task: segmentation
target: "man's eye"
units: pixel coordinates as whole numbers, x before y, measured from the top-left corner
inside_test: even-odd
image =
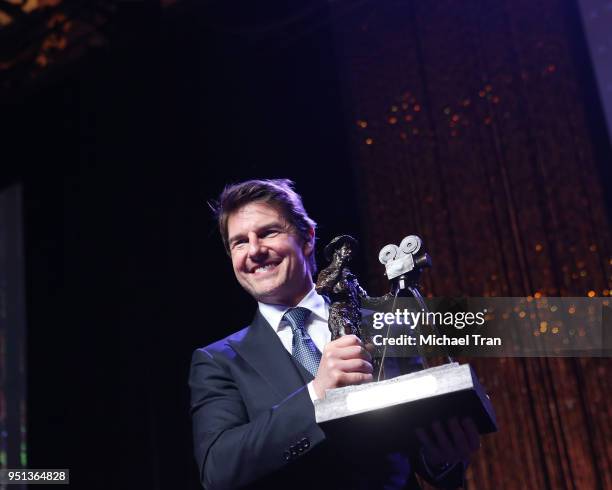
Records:
[[[232,248],[234,249],[239,248],[246,243],[246,240],[237,240],[233,243]]]
[[[263,233],[263,237],[274,237],[279,234],[279,231],[277,230],[268,230]]]

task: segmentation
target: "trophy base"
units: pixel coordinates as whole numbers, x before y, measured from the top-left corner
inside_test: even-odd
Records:
[[[383,381],[328,390],[325,399],[315,401],[315,418],[329,438],[337,434],[344,439],[350,434],[358,434],[361,442],[365,436],[373,442],[382,443],[381,438],[392,446],[403,446],[407,438],[414,439],[414,429],[420,427],[428,427],[434,420],[444,420],[454,417],[472,417],[480,433],[484,434],[497,431],[497,424],[494,411],[490,400],[469,364],[460,365],[455,362],[404,375]]]

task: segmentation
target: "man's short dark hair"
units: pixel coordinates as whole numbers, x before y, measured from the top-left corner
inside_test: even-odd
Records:
[[[316,229],[316,222],[307,215],[302,202],[301,196],[295,192],[293,182],[288,179],[257,179],[229,185],[225,187],[218,200],[212,207],[218,222],[220,232],[226,251],[230,253],[227,227],[229,216],[236,211],[247,204],[254,202],[261,202],[276,208],[287,221],[295,230],[300,238],[306,242],[311,240],[309,229]],[[316,264],[313,242],[313,250],[308,259],[308,263],[311,274],[316,274]]]

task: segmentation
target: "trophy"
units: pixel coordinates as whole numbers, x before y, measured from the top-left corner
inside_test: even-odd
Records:
[[[429,311],[419,289],[419,280],[423,270],[431,266],[431,258],[423,249],[422,239],[415,235],[406,236],[399,245],[389,244],[382,248],[378,259],[385,267],[385,274],[391,285],[390,291],[381,297],[369,297],[350,268],[350,263],[357,248],[357,241],[349,235],[342,235],[333,239],[325,248],[324,253],[329,265],[320,272],[315,286],[318,293],[327,296],[331,303],[328,323],[333,341],[342,335],[354,334],[361,338],[373,357],[374,372],[378,373],[374,382],[328,390],[324,399],[315,401],[316,421],[324,427],[327,435],[333,437],[336,433],[343,438],[352,433],[392,447],[400,447],[407,437],[414,437],[414,428],[427,426],[435,420],[470,416],[481,434],[497,431],[495,414],[490,400],[469,364],[459,365],[446,353],[447,364],[430,368],[418,349],[423,368],[384,380],[386,353],[387,349],[374,346],[372,337],[362,323],[362,312],[391,305],[391,312],[395,311],[397,299],[401,297],[411,298],[423,312]],[[357,424],[359,431],[351,431]]]
[[[325,248],[324,253],[325,257],[330,264],[319,273],[315,287],[317,292],[328,297],[331,301],[328,324],[331,334],[332,341],[342,336],[353,334],[360,338],[373,355],[373,366],[375,371],[381,369],[380,357],[369,335],[361,328],[362,318],[361,308],[365,304],[371,307],[381,305],[393,297],[390,293],[380,298],[369,297],[366,292],[360,285],[356,277],[348,267],[358,247],[357,241],[349,235],[342,235],[333,239]]]

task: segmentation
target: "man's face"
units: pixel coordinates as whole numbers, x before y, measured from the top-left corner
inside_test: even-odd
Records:
[[[234,273],[241,286],[259,302],[295,306],[312,289],[312,281],[307,263],[308,257],[313,251],[313,240],[304,243],[293,228],[275,208],[263,202],[254,202],[245,205],[230,215],[227,222],[228,240]]]

